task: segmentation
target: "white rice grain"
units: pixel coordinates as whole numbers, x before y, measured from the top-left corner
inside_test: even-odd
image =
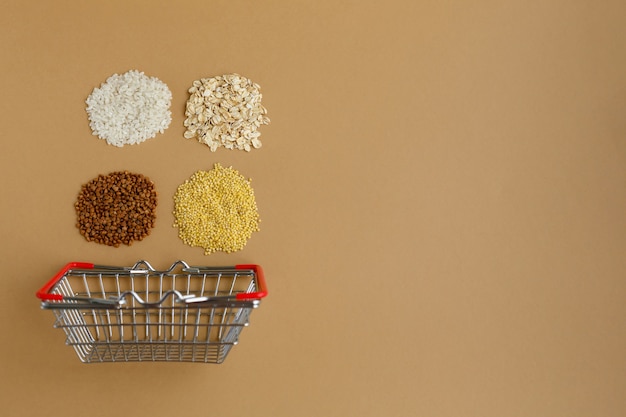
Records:
[[[154,77],[148,77],[142,72],[135,70],[131,70],[121,75],[115,74],[109,77],[99,88],[95,88],[86,101],[89,120],[93,135],[105,140],[111,145],[119,147],[141,143],[148,139],[155,137],[157,133],[164,133],[171,123],[171,113],[170,109],[172,97],[171,92],[165,83]]]

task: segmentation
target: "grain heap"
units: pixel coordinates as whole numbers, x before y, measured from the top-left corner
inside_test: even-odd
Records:
[[[187,129],[183,136],[188,139],[196,137],[198,141],[209,146],[211,151],[216,151],[221,145],[227,149],[235,149],[249,151],[253,148],[261,148],[260,133],[257,129],[262,125],[266,125],[270,123],[265,107],[261,104],[262,96],[259,85],[238,74],[227,74],[210,78],[204,78],[194,81],[191,87],[188,91],[190,95],[186,105],[184,125]]]
[[[211,171],[197,171],[191,177],[178,187],[174,197],[174,214],[175,218],[174,227],[179,228],[179,236],[184,243],[193,247],[203,247],[206,255],[218,251],[229,253],[243,249],[253,232],[259,231],[259,224],[260,220],[253,190],[249,181],[231,167],[226,168],[217,163]]]
[[[171,120],[171,113],[170,108],[172,95],[166,84],[154,77],[148,77],[142,72],[131,70],[121,75],[115,74],[108,78],[99,88],[95,88],[86,101],[90,125],[94,135],[106,140],[108,144],[118,147],[141,143],[148,139],[155,137],[157,133],[162,133],[169,127]]]
[[[77,216],[77,227],[86,240],[117,247],[121,244],[131,245],[135,241],[140,241],[150,234],[150,230],[154,227],[156,217],[157,195],[153,183],[147,178],[142,175],[122,171],[99,176],[82,186],[75,205]]]

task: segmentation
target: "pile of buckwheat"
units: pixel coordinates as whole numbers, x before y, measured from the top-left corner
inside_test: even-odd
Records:
[[[127,171],[122,171],[99,176],[83,185],[75,203],[75,208],[77,215],[77,227],[86,240],[110,246],[117,247],[121,244],[130,245],[135,241],[140,241],[150,234],[151,230],[154,226],[156,217],[157,195],[154,185],[150,179],[140,174],[131,173]]]

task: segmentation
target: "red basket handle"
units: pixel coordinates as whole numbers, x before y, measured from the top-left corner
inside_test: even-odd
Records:
[[[65,275],[68,271],[74,268],[83,269],[94,269],[94,263],[75,262],[71,262],[67,264],[45,284],[42,288],[37,291],[36,296],[40,299],[46,301],[59,301],[63,300],[63,295],[59,294],[52,294],[49,292]]]
[[[63,300],[63,295],[59,294],[51,294],[50,291],[65,275],[70,270],[75,268],[80,269],[94,269],[94,263],[75,262],[71,262],[67,264],[48,281],[35,295],[40,299],[46,301],[59,301]],[[260,265],[252,264],[240,264],[235,266],[236,269],[250,269],[254,271],[256,275],[258,287],[256,292],[246,293],[240,293],[236,295],[236,299],[246,300],[251,299],[259,299],[265,297],[268,293],[263,270]]]
[[[235,266],[236,269],[250,269],[254,271],[256,275],[258,288],[256,292],[246,293],[239,293],[236,295],[236,299],[244,300],[253,299],[259,299],[267,296],[268,292],[262,267],[260,265],[252,264],[240,264]]]

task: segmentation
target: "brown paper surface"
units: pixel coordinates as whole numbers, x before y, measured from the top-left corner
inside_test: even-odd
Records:
[[[622,416],[626,414],[625,304],[626,192],[626,97],[625,2],[619,1],[469,2],[185,1],[38,2],[4,1],[0,15],[0,130],[3,300],[0,304],[0,367],[3,416],[108,416],[121,412],[135,415],[306,416]],[[141,258],[162,269],[178,259],[203,266],[258,262],[265,269],[269,292],[223,365],[163,363],[81,364],[34,294],[65,262],[78,261],[127,266]],[[252,181],[261,218],[260,229],[240,253],[204,255],[202,250],[183,245],[171,223],[175,188],[196,171],[218,164],[235,168]],[[260,127],[263,148],[248,153],[221,149],[214,153],[198,142],[182,138],[186,92],[194,79],[236,72],[260,84],[271,125]],[[127,169],[151,177],[159,194],[156,225],[149,237],[129,247],[113,248],[86,242],[76,229],[73,205],[81,186],[96,175]],[[85,110],[85,98],[112,74],[137,69],[166,82],[172,93],[172,123],[164,133],[139,145],[115,148],[92,135]]]

